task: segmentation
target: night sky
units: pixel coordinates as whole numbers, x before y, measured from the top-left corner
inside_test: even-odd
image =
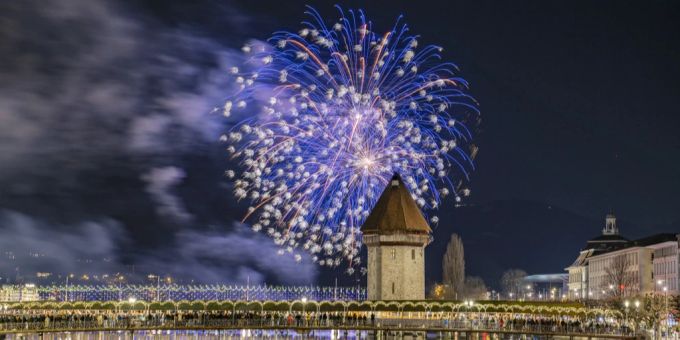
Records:
[[[218,138],[229,123],[209,114],[212,107],[220,105],[227,87],[226,69],[249,39],[263,40],[279,29],[298,30],[308,3],[331,21],[338,16],[331,2],[229,1],[131,1],[123,2],[68,0],[46,5],[39,1],[3,2],[0,6],[0,253],[0,278],[27,281],[35,271],[161,272],[207,282],[261,282],[294,284],[325,283],[340,273],[320,272],[308,259],[299,264],[285,256],[277,256],[271,240],[238,223],[246,208],[234,201],[223,171],[230,166]],[[429,251],[428,282],[438,279],[440,254],[450,233],[460,233],[466,246],[467,271],[495,285],[504,268],[518,267],[534,273],[563,271],[587,240],[601,232],[606,212],[616,213],[622,234],[634,239],[657,232],[680,232],[680,133],[680,81],[680,4],[676,1],[539,1],[503,2],[354,1],[338,3],[345,8],[364,8],[378,30],[390,28],[400,13],[422,42],[444,46],[444,59],[455,62],[471,85],[470,92],[481,104],[482,120],[475,141],[480,148],[471,182],[472,195],[464,207],[453,209],[451,200],[442,209],[434,243]],[[95,263],[83,270],[82,259],[94,259]]]

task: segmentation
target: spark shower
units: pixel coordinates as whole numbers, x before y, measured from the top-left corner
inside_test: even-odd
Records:
[[[227,117],[237,110],[249,118],[242,120],[221,137],[232,157],[238,161],[238,169],[225,171],[234,182],[234,196],[252,202],[244,219],[251,223],[253,230],[267,233],[280,247],[279,254],[292,253],[298,261],[302,259],[300,250],[307,251],[318,265],[334,267],[346,262],[349,275],[360,267],[361,226],[394,173],[399,173],[433,226],[439,222],[434,213],[446,195],[458,202],[469,193],[466,184],[473,166],[475,147],[471,144],[472,130],[479,120],[478,103],[467,93],[468,83],[460,77],[456,64],[441,61],[442,46],[419,46],[418,36],[412,35],[400,17],[390,31],[376,30],[362,11],[344,11],[338,7],[340,19],[326,22],[314,8],[308,8],[309,21],[305,21],[298,32],[277,32],[265,43],[250,43],[241,48],[247,61],[230,69],[236,87],[228,96],[221,111]]]

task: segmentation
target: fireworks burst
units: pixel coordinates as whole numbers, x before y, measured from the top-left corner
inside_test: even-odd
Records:
[[[290,252],[300,261],[299,248],[306,250],[317,264],[334,267],[347,260],[350,275],[360,263],[361,234],[359,229],[394,173],[399,173],[411,191],[414,198],[424,212],[438,208],[443,197],[451,193],[457,202],[469,192],[463,186],[472,167],[470,141],[472,136],[465,123],[478,120],[477,104],[466,92],[467,82],[456,75],[457,69],[454,64],[440,62],[441,47],[427,45],[419,49],[417,37],[408,35],[406,25],[397,22],[393,29],[383,34],[376,33],[362,11],[342,11],[339,21],[328,24],[310,7],[307,13],[315,20],[305,23],[300,32],[278,32],[265,44],[246,45],[242,49],[249,59],[242,70],[235,66],[230,70],[239,89],[224,104],[222,111],[228,117],[235,109],[253,113],[253,118],[239,122],[222,139],[229,143],[228,150],[241,164],[242,172],[229,170],[225,173],[235,181],[234,196],[252,202],[245,219],[253,218],[252,230],[266,232],[281,248],[280,253]],[[438,216],[430,216],[430,223],[437,224]],[[253,104],[256,111],[249,111]]]

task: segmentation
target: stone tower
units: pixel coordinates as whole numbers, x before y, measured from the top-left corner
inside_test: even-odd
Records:
[[[428,244],[431,230],[420,210],[407,188],[399,176],[395,174],[370,213],[362,227],[363,241],[368,249],[368,256],[367,267],[368,271],[367,286],[369,300],[423,300],[425,296],[424,263],[424,248]]]

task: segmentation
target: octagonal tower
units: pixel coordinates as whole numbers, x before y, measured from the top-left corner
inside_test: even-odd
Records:
[[[399,175],[395,174],[374,207],[361,228],[363,235],[363,242],[368,248],[367,271],[368,269],[367,286],[369,300],[421,300],[425,299],[424,249],[429,242],[431,229]]]

